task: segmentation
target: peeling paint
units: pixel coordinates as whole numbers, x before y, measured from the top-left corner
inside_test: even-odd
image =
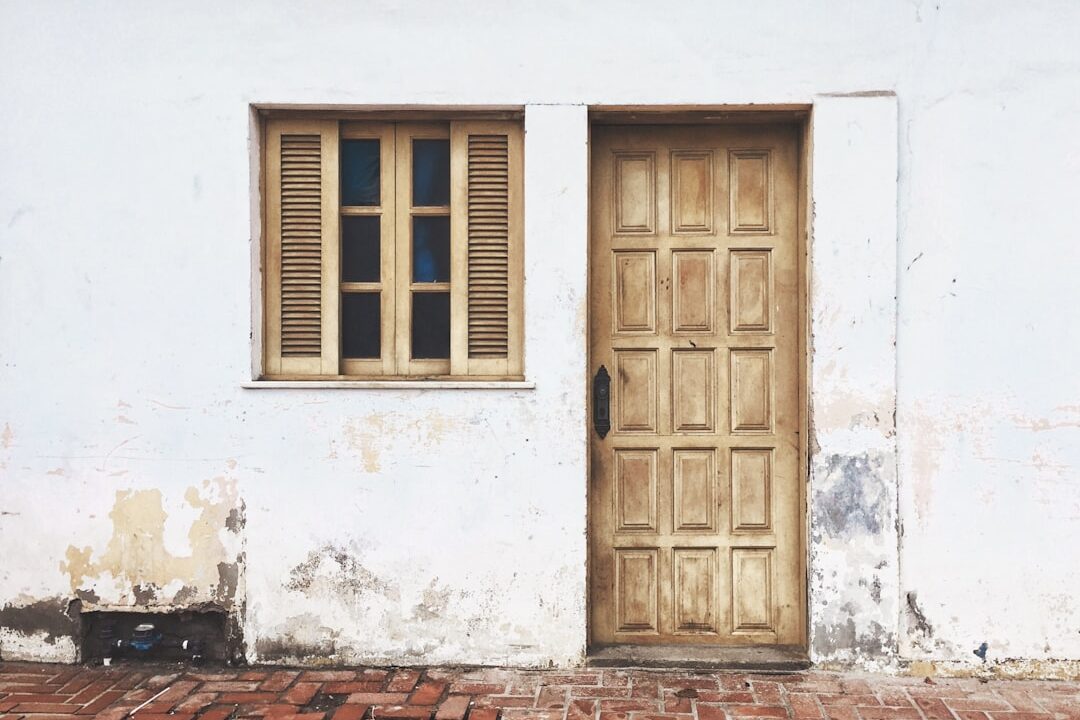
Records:
[[[242,527],[243,510],[238,497],[235,482],[221,477],[188,488],[184,495],[186,503],[198,513],[187,534],[191,549],[190,555],[174,555],[165,547],[164,532],[167,515],[161,490],[118,490],[110,516],[114,532],[106,547],[96,558],[92,547],[69,546],[60,568],[68,577],[72,594],[91,589],[101,595],[104,588],[127,595],[133,604],[145,606],[161,604],[161,590],[176,582],[190,589],[189,598],[203,596],[229,607],[234,602],[240,570],[240,558],[234,556],[226,545],[223,533],[238,533]]]

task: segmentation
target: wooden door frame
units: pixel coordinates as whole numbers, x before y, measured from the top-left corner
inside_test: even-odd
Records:
[[[594,127],[600,125],[662,125],[793,124],[799,128],[798,214],[798,312],[799,399],[799,465],[803,473],[799,484],[800,592],[802,623],[801,650],[808,651],[810,635],[809,576],[810,524],[808,494],[810,479],[810,389],[811,365],[809,341],[810,333],[810,252],[812,157],[811,105],[788,104],[767,106],[759,105],[676,106],[608,105],[590,106],[588,117],[587,213],[589,232],[587,242],[586,298],[591,300],[592,268],[592,191],[593,173],[592,140]],[[591,606],[592,552],[590,539],[592,531],[591,492],[593,459],[592,416],[591,305],[586,316],[586,351],[584,361],[586,396],[585,438],[586,448],[586,571],[585,594],[586,622],[586,653],[594,649]]]

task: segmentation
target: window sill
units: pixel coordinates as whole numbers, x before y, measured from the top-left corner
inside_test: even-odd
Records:
[[[269,380],[242,382],[241,387],[247,389],[335,389],[408,390],[455,389],[494,390],[535,390],[535,382],[519,380],[511,381],[461,380],[313,380],[309,381]]]

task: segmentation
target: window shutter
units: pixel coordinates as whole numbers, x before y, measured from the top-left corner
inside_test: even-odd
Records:
[[[451,123],[452,181],[453,286],[452,373],[458,375],[520,377],[523,372],[522,330],[523,326],[523,136],[521,124],[513,122],[462,121]]]
[[[276,376],[303,375],[334,375],[338,374],[338,231],[338,122],[272,120],[267,122],[264,164],[265,232],[265,342],[264,374]]]

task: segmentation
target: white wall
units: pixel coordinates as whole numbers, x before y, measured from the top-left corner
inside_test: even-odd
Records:
[[[1080,307],[1077,303],[1080,59],[1074,40],[1080,7],[1073,2],[734,2],[452,3],[0,2],[0,571],[0,652],[4,657],[73,658],[61,611],[76,596],[87,605],[216,601],[245,612],[250,659],[289,659],[291,652],[332,653],[341,661],[571,663],[584,645],[586,105],[813,101],[823,113],[828,93],[895,91],[898,241],[892,253],[875,230],[881,263],[896,267],[896,466],[853,476],[884,480],[898,514],[873,516],[894,530],[872,538],[894,578],[814,579],[813,646],[821,662],[892,657],[974,661],[971,650],[986,641],[990,658],[1080,659],[1075,544],[1080,506]],[[358,391],[248,390],[250,313],[249,104],[257,102],[518,104],[527,106],[527,373],[535,391]],[[847,280],[828,289],[811,311],[836,333],[845,318],[866,318],[856,265],[877,263],[864,254],[831,258]],[[846,380],[816,345],[814,386],[844,389]],[[828,427],[860,429],[862,405],[835,409]],[[831,486],[825,446],[815,456],[815,491]],[[870,335],[848,330],[844,339],[880,348],[880,314]],[[874,425],[887,457],[891,423]],[[875,636],[871,624],[890,618],[893,630]],[[830,543],[821,540],[811,557],[827,558]]]

